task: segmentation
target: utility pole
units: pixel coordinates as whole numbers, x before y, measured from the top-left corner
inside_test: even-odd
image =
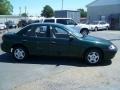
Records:
[[[21,16],[21,7],[19,7],[19,16]]]
[[[25,5],[25,13],[27,16],[27,7]],[[26,20],[26,15],[25,18]]]
[[[25,5],[25,13],[27,13],[27,7]]]
[[[62,0],[62,9],[63,11],[63,7],[64,3],[63,5],[64,1]]]

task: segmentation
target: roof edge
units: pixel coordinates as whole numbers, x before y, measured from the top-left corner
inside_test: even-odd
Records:
[[[92,4],[96,2],[98,0],[96,0],[92,2],[85,6],[88,7]]]

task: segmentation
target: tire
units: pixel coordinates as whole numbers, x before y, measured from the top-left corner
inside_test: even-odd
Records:
[[[96,28],[93,30],[98,31],[98,27],[94,27]]]
[[[89,33],[90,32],[86,29],[83,29],[80,33],[84,36],[88,35]]]
[[[24,60],[28,57],[28,53],[26,49],[23,47],[19,47],[21,46],[13,48],[13,50],[12,54],[14,59],[20,62]]]
[[[96,49],[90,49],[92,50],[88,50],[85,55],[84,59],[85,59],[86,64],[91,65],[96,65],[102,62],[102,58],[103,56],[101,51]]]
[[[109,30],[109,27],[107,25],[106,30]]]

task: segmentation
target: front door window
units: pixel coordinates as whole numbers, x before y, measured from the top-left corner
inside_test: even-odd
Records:
[[[65,30],[59,27],[52,27],[52,30],[51,30],[54,35],[53,34],[54,38],[61,39],[68,39],[68,32]]]
[[[68,56],[69,55],[69,51],[70,47],[69,49],[70,45],[69,46],[70,41],[69,43],[68,32],[67,31],[59,27],[57,27],[51,26],[50,30],[51,30],[52,35],[50,39],[50,54],[53,56],[59,55],[64,56]]]

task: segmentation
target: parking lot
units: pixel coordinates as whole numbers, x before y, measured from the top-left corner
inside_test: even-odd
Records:
[[[69,58],[49,57],[32,57],[28,59],[21,63],[19,63],[13,60],[11,56],[11,55],[5,53],[0,50],[0,90],[47,90],[120,90],[120,68],[119,70],[120,64],[120,31],[99,31],[97,32],[91,32],[90,35],[107,39],[114,43],[118,48],[118,52],[114,59],[110,60],[112,61],[107,61],[103,64],[96,66],[88,66],[84,64],[83,63],[83,62],[78,59],[74,58]],[[0,38],[0,42],[2,42],[1,40]]]

